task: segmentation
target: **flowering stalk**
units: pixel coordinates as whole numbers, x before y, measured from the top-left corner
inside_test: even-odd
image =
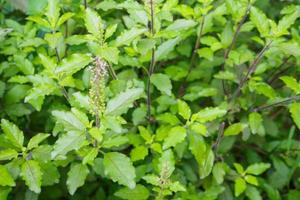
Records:
[[[96,125],[99,129],[100,125],[100,116],[104,113],[105,109],[105,97],[106,99],[105,92],[105,87],[106,79],[108,75],[107,68],[107,63],[103,60],[98,57],[95,58],[94,66],[91,70],[91,80],[90,78],[91,87],[89,93],[91,103],[92,107],[92,112],[95,116],[96,121]]]

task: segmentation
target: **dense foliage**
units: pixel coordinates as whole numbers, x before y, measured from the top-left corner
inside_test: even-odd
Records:
[[[243,199],[300,200],[300,144],[299,140],[300,118],[300,66],[300,0],[256,0],[101,0],[0,0],[0,113],[1,121],[0,144],[0,199],[125,199],[132,200],[161,199],[220,200]]]

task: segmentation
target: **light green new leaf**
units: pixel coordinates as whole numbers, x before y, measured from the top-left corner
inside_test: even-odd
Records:
[[[56,116],[57,121],[63,125],[65,131],[83,131],[85,130],[85,126],[84,125],[73,113],[69,112],[62,111],[58,111],[54,110],[56,111],[52,111],[52,114],[55,118]]]
[[[252,133],[255,134],[264,135],[265,133],[264,125],[263,124],[263,120],[260,114],[255,112],[249,114],[249,125]]]
[[[294,24],[298,17],[299,19],[300,15],[300,6],[294,6],[294,8],[293,6],[294,10],[295,11],[290,14],[286,15],[282,18],[280,20],[278,23],[278,30],[281,34],[279,35],[288,34],[288,32],[287,30]]]
[[[1,122],[1,126],[4,133],[8,140],[10,140],[14,146],[18,147],[20,149],[22,148],[24,140],[24,136],[22,131],[14,124],[5,119],[2,119]]]
[[[116,152],[105,153],[103,162],[105,169],[105,174],[115,182],[117,182],[122,185],[124,185],[132,189],[135,188],[136,184],[134,178],[135,180],[136,175],[135,173],[135,169],[130,159],[123,154]]]
[[[293,90],[296,94],[300,94],[300,83],[298,83],[298,82],[294,77],[288,76],[283,76],[279,78],[284,82],[287,87]]]
[[[159,73],[155,73],[157,74],[152,74],[150,80],[151,80],[151,84],[152,82],[156,88],[162,92],[170,96],[172,93],[172,85],[170,79],[167,75]]]
[[[65,13],[61,16],[57,22],[57,25],[55,26],[59,27],[65,22],[73,16],[76,14],[69,12],[68,12],[66,13]]]
[[[50,136],[50,134],[38,133],[40,134],[38,134],[31,138],[27,146],[27,149],[30,150],[37,147],[39,144]]]
[[[167,58],[168,55],[175,47],[180,41],[181,40],[180,37],[176,37],[176,38],[168,40],[164,42],[159,46],[158,47],[156,51],[155,52],[155,58],[157,61],[162,60],[166,58]]]
[[[236,180],[235,178],[235,183],[234,187],[235,189],[235,197],[237,197],[245,191],[247,187],[245,180],[241,178],[237,178]]]
[[[294,103],[289,105],[289,110],[293,119],[293,120],[299,129],[300,129],[300,103]]]
[[[89,173],[89,170],[87,166],[80,163],[77,163],[72,165],[71,164],[71,168],[69,172],[68,173],[67,183],[69,193],[72,195],[75,193],[78,188],[84,185],[85,181],[86,178]]]
[[[21,175],[26,184],[29,188],[30,190],[36,192],[34,193],[39,193],[41,192],[41,188],[42,174],[41,169],[37,161],[33,160],[29,160],[24,162],[21,168]]]
[[[268,163],[256,163],[254,164],[253,164],[247,167],[246,172],[247,174],[258,175],[262,174],[265,171],[271,167],[272,166]]]
[[[252,7],[251,10],[250,18],[251,20],[258,30],[262,37],[265,37],[269,35],[269,21],[266,15],[262,11],[255,7]]]
[[[6,167],[5,167],[1,165],[0,166],[0,186],[11,186],[11,187],[15,186],[15,182],[13,178],[10,174]]]
[[[62,135],[56,142],[54,146],[54,148],[51,154],[51,157],[54,158],[57,156],[65,156],[68,152],[73,150],[77,150],[82,146],[83,146],[86,141],[86,138],[84,132],[74,131],[70,131],[65,134]]]
[[[55,69],[57,65],[56,64],[54,61],[55,60],[50,59],[48,56],[41,54],[39,54],[39,58],[40,58],[42,64],[45,68],[47,70],[50,72],[54,72]]]
[[[85,165],[86,164],[90,164],[92,165],[94,161],[98,154],[98,149],[94,148],[92,148],[83,159],[82,163]]]
[[[181,100],[178,100],[178,114],[182,116],[185,120],[188,120],[190,118],[191,114],[191,110],[187,103]]]
[[[167,149],[169,150],[164,151],[159,159],[158,168],[160,175],[163,176],[170,177],[175,169],[175,160],[173,152],[171,149]]]
[[[231,125],[224,131],[224,135],[227,136],[229,136],[236,135],[243,131],[247,126],[246,124],[240,123],[236,123]]]
[[[216,107],[214,108],[208,107],[200,111],[192,116],[192,121],[198,121],[202,123],[209,122],[214,120],[225,115],[228,112],[224,109],[223,109]]]
[[[49,22],[50,22],[51,26],[51,27],[53,30],[56,26],[57,21],[58,21],[60,9],[59,5],[59,1],[57,0],[50,0],[52,1],[48,1],[48,6],[45,14],[46,14],[47,17]]]
[[[111,115],[119,115],[125,112],[132,106],[133,102],[141,97],[143,93],[143,89],[141,88],[135,88],[131,89],[127,89],[126,91],[122,92],[116,96],[112,99],[109,100],[106,107],[106,114]]]
[[[197,24],[194,20],[188,19],[178,19],[176,20],[172,23],[172,24],[168,26],[165,30],[169,31],[173,31],[177,32],[188,29],[197,25]]]
[[[85,21],[85,25],[89,33],[90,33],[96,37],[99,37],[101,34],[101,18],[96,11],[92,10],[91,8],[87,8],[86,10]]]
[[[18,152],[13,149],[3,149],[5,150],[0,150],[0,161],[6,160],[10,160],[16,158],[17,158],[18,154]]]
[[[85,54],[75,53],[77,54],[72,54],[72,55],[62,60],[62,61],[56,69],[55,71],[59,76],[63,76],[63,77],[72,75],[83,68],[91,62],[92,60],[91,56]]]
[[[167,148],[176,146],[178,144],[184,140],[187,134],[185,128],[180,126],[174,126],[169,132],[167,138],[165,138],[163,145],[163,149],[167,149]]]
[[[148,148],[147,148],[144,146],[139,146],[135,147],[135,148],[131,150],[130,155],[132,161],[144,160],[144,159],[148,154]]]
[[[128,45],[136,38],[140,35],[146,32],[147,30],[146,28],[142,28],[140,29],[136,28],[132,28],[132,29],[124,31],[121,35],[117,37],[116,41],[116,45],[117,47],[123,45]]]
[[[133,189],[132,189],[125,187],[121,189],[114,193],[114,195],[122,199],[131,200],[147,200],[149,198],[150,194],[149,190],[144,186],[139,184]]]
[[[258,181],[256,177],[251,175],[247,175],[244,177],[246,182],[250,184],[258,186]]]

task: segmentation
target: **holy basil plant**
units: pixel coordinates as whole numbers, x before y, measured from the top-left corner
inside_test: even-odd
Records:
[[[263,200],[300,200],[300,66],[300,0],[279,1],[255,0],[71,0],[0,0],[0,128],[0,199],[32,200],[43,199],[94,199],[161,200],[166,199],[185,200]]]

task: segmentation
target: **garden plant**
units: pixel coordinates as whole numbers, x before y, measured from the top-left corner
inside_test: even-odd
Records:
[[[0,200],[56,200],[63,199],[86,200],[148,200],[244,200],[300,200],[300,0],[0,0]]]

